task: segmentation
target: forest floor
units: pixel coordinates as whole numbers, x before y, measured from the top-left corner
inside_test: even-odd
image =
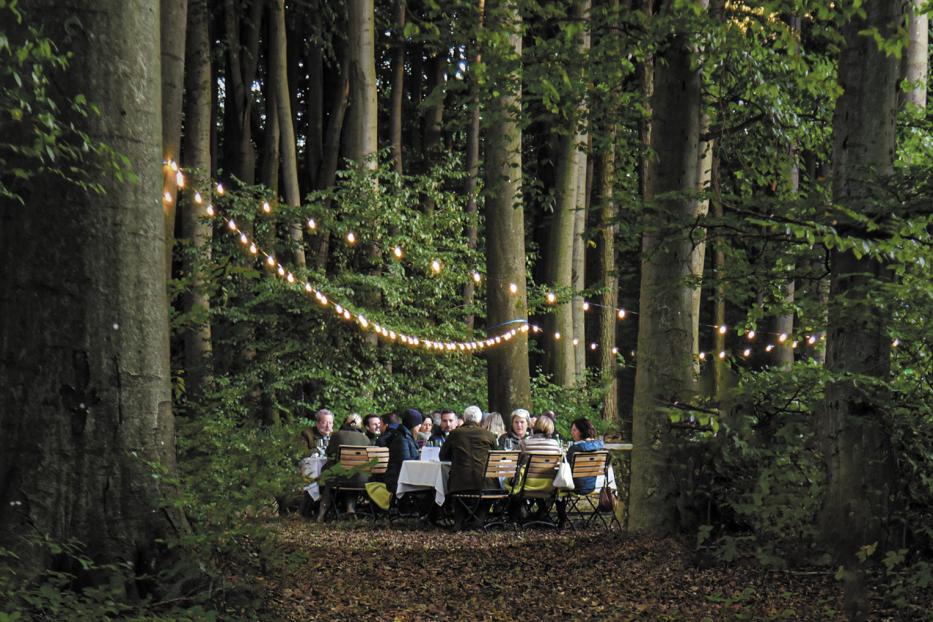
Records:
[[[285,571],[263,579],[270,615],[295,621],[324,620],[762,620],[843,620],[841,588],[829,572],[772,572],[753,565],[697,566],[691,548],[678,540],[611,535],[601,531],[555,533],[550,531],[453,533],[402,523],[388,529],[365,521],[318,525],[294,516],[274,521],[281,558],[299,556]],[[872,619],[895,619],[880,614]]]

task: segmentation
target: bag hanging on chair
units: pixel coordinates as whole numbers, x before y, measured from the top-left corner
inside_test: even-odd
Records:
[[[570,465],[565,458],[563,459],[558,469],[558,471],[553,481],[553,486],[557,489],[570,490],[574,489],[574,485],[572,477],[572,471]]]

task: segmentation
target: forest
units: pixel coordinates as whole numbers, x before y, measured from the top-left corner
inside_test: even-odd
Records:
[[[35,0],[0,0],[0,620],[481,619],[698,619],[915,620],[933,616],[933,120],[926,107],[930,75],[927,0]],[[462,412],[471,405],[499,414],[554,412],[557,436],[576,441],[581,417],[624,450],[609,452],[619,499],[610,507],[623,529],[451,531],[417,521],[307,520],[299,499],[311,480],[297,466],[310,448],[300,442],[322,408],[335,413],[334,430],[350,415]]]

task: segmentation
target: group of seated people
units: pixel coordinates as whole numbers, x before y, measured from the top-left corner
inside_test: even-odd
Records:
[[[425,446],[440,448],[439,459],[451,463],[447,493],[476,491],[485,488],[484,469],[489,452],[493,450],[521,451],[522,456],[530,452],[563,454],[563,443],[556,432],[556,416],[549,410],[534,418],[526,409],[517,409],[511,413],[510,424],[507,432],[500,413],[484,413],[478,406],[468,406],[460,417],[449,408],[433,412],[430,417],[425,417],[416,409],[408,409],[398,414],[361,416],[355,413],[348,415],[338,431],[334,431],[334,414],[323,408],[314,415],[315,425],[304,430],[301,435],[305,448],[313,454],[326,457],[323,472],[339,461],[340,446],[374,446],[388,447],[389,457],[386,473],[379,478],[390,495],[395,493],[403,461],[420,459],[420,449]],[[576,452],[588,452],[604,448],[595,428],[587,418],[582,417],[573,421],[570,427],[572,441],[565,451],[569,461]],[[588,494],[595,489],[596,477],[574,479],[575,491]],[[324,485],[317,519],[322,521],[331,502],[329,487]],[[338,480],[362,485],[366,478],[364,474]],[[436,516],[432,498],[423,506],[425,516]],[[351,499],[345,511],[354,512]]]

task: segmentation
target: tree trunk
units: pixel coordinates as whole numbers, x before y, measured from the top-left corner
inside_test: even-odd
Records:
[[[403,174],[402,143],[402,130],[404,95],[405,57],[405,42],[404,31],[406,19],[406,0],[395,0],[395,13],[395,46],[392,69],[392,95],[390,115],[390,140],[395,169],[399,174]]]
[[[691,276],[692,283],[691,287],[693,326],[692,332],[693,352],[695,358],[699,351],[700,328],[699,323],[702,298],[702,288],[706,251],[706,230],[698,228],[692,231]],[[698,217],[703,217],[708,214],[710,203],[708,195],[711,179],[715,145],[715,140],[708,140],[699,142],[699,152],[697,162],[697,187],[694,191],[701,194],[696,198],[697,204],[696,213]],[[709,115],[706,110],[701,110],[700,125],[700,133],[705,134],[709,129],[710,124]],[[725,361],[716,356],[714,360],[719,364],[725,365]]]
[[[597,205],[599,212],[598,255],[598,272],[596,282],[602,289],[599,312],[599,369],[603,389],[602,414],[606,421],[615,422],[618,417],[618,393],[617,356],[615,351],[617,323],[616,306],[618,302],[618,283],[615,252],[616,218],[617,209],[613,194],[615,175],[615,151],[616,129],[612,124],[606,129],[605,146],[598,151],[595,170]]]
[[[580,164],[580,152],[586,148],[576,127],[584,112],[584,99],[582,94],[574,101],[568,102],[564,131],[559,140],[555,178],[555,210],[550,229],[547,248],[547,267],[548,281],[559,296],[550,324],[553,338],[549,340],[549,366],[555,383],[563,387],[569,387],[575,384],[576,373],[573,312],[573,282],[576,217],[578,201]],[[589,19],[589,0],[576,0],[573,4],[573,20]],[[590,40],[584,31],[576,35],[575,47],[578,54],[584,56]],[[582,67],[581,59],[574,59],[567,71],[574,72],[573,67]],[[571,75],[571,80],[578,81],[581,75]]]
[[[229,109],[224,117],[231,122],[225,127],[225,141],[226,169],[247,186],[255,183],[256,151],[253,144],[251,119],[253,98],[251,88],[256,76],[260,22],[262,18],[262,0],[250,0],[248,13],[242,24],[235,0],[224,0],[224,28],[227,53],[228,90],[226,95]],[[241,30],[247,34],[241,42]]]
[[[323,50],[320,44],[312,42],[307,57],[308,87],[305,95],[306,101],[306,114],[305,131],[306,135],[305,158],[306,179],[310,188],[316,189],[320,186],[318,177],[323,159],[324,143],[324,67]],[[312,11],[313,28],[318,30],[322,28],[318,2],[313,2]]]
[[[677,28],[669,38],[655,62],[651,145],[656,157],[649,161],[647,173],[649,207],[645,217],[642,252],[637,366],[633,407],[633,453],[632,460],[630,526],[633,531],[665,533],[673,531],[678,523],[675,507],[676,488],[670,462],[674,440],[663,406],[692,400],[693,395],[693,347],[694,317],[691,258],[694,248],[689,232],[698,214],[699,204],[692,196],[698,185],[699,134],[701,111],[700,78],[698,71],[692,68],[690,44],[685,33]],[[672,12],[671,2],[666,2],[663,11]]]
[[[184,83],[185,31],[186,26],[187,0],[161,0],[160,15],[162,110],[162,143],[163,161],[179,162],[182,120],[182,102]],[[166,278],[170,279],[172,275],[172,259],[174,244],[174,233],[176,214],[177,192],[175,171],[166,166],[163,170],[163,198],[162,203],[165,222],[165,241],[164,258],[166,269]]]
[[[425,169],[429,168],[431,163],[436,161],[441,147],[441,142],[444,111],[444,101],[446,92],[447,58],[446,51],[440,51],[431,57],[428,63],[428,75],[429,79],[428,96],[431,106],[425,113],[423,121],[424,126],[423,155],[426,164]]]
[[[721,233],[714,238],[714,282],[715,286],[714,305],[714,323],[718,328],[726,324],[726,241]],[[714,153],[711,175],[711,195],[710,200],[714,215],[718,223],[723,223],[724,212],[721,197],[720,160]],[[723,404],[726,395],[727,381],[727,362],[717,356],[713,357],[714,375],[713,379],[715,400],[719,405]],[[717,354],[725,350],[726,335],[718,330],[714,330],[715,350]]]
[[[211,376],[211,339],[210,306],[206,268],[209,263],[212,228],[210,222],[205,220],[204,204],[197,204],[193,199],[193,192],[197,191],[208,200],[211,195],[210,174],[211,159],[210,142],[211,114],[211,71],[207,0],[189,0],[188,5],[185,87],[184,161],[190,189],[182,203],[181,233],[192,252],[186,262],[186,276],[192,280],[184,298],[184,308],[190,319],[184,337],[185,366],[188,395],[199,396]]]
[[[467,216],[466,236],[468,248],[472,251],[476,249],[478,241],[477,195],[477,183],[479,174],[480,146],[480,112],[479,87],[476,69],[481,61],[481,53],[478,42],[480,33],[478,32],[473,44],[473,50],[468,73],[470,101],[470,120],[466,140],[466,178],[464,190],[467,200],[465,209]],[[473,279],[467,279],[463,293],[464,308],[468,310],[466,320],[467,335],[472,335],[475,319],[473,313],[469,311],[473,307],[475,292],[475,283]],[[478,14],[478,30],[482,29],[484,18],[484,0],[479,0]]]
[[[279,184],[280,150],[280,132],[278,120],[275,87],[267,74],[263,90],[266,102],[265,119],[265,126],[263,130],[263,141],[260,174],[260,182],[272,191],[273,197],[278,197]],[[269,241],[265,240],[262,244],[267,245]]]
[[[828,384],[823,409],[818,415],[827,479],[820,524],[821,540],[845,567],[846,607],[850,619],[865,619],[867,604],[863,566],[855,557],[860,547],[878,542],[880,551],[885,550],[884,529],[893,482],[894,464],[889,434],[883,419],[886,399],[883,392],[853,378],[840,378]],[[896,58],[886,56],[871,37],[862,35],[864,30],[877,29],[884,38],[894,37],[902,17],[900,3],[876,0],[863,4],[864,17],[855,17],[843,27],[845,42],[839,59],[839,81],[844,93],[837,100],[833,123],[833,202],[875,220],[886,219],[881,177],[891,174],[895,150],[898,66]],[[872,303],[874,289],[888,278],[885,267],[871,255],[858,258],[850,251],[833,250],[831,256],[831,288],[826,369],[835,374],[856,374],[884,380],[889,374],[890,343],[884,331],[885,313]]]
[[[71,54],[68,71],[57,77],[56,88],[64,100],[85,93],[100,109],[100,114],[80,115],[63,106],[58,121],[71,124],[130,159],[136,178],[113,175],[108,161],[91,161],[103,171],[95,180],[104,188],[100,194],[80,189],[51,174],[32,180],[24,209],[0,208],[0,539],[0,545],[17,550],[26,576],[55,563],[56,569],[83,573],[66,559],[50,560],[47,549],[31,549],[25,539],[48,535],[54,543],[79,541],[97,562],[130,562],[135,573],[153,573],[158,539],[172,536],[171,515],[161,510],[160,479],[153,478],[144,461],[160,462],[172,471],[175,444],[161,442],[174,437],[171,404],[165,258],[165,222],[158,203],[162,192],[162,128],[159,66],[138,61],[159,62],[159,13],[150,1],[100,0],[68,3],[32,0],[18,3],[25,16],[24,23],[8,25],[13,29],[37,28],[57,42],[60,52]],[[114,581],[135,593],[139,582]]]
[[[521,95],[520,69],[500,71],[491,78],[495,80],[498,94],[489,103],[486,168],[487,286],[487,330],[500,332],[509,321],[527,321],[524,220],[521,199],[522,133],[520,121]],[[489,409],[506,414],[519,407],[530,408],[531,404],[527,332],[519,332],[515,338],[490,350],[487,359]],[[522,52],[521,19],[515,0],[488,2],[490,30],[508,35],[486,54],[493,57],[494,64],[505,62],[514,65],[519,64]],[[514,282],[518,291],[512,295],[509,287]]]
[[[374,0],[359,0],[347,4],[349,25],[348,31],[349,75],[350,100],[349,105],[349,123],[345,133],[347,141],[346,155],[352,160],[361,162],[366,161],[366,167],[374,171],[378,163],[374,160],[378,146],[377,122],[378,122],[375,61],[374,24]]]
[[[589,173],[588,158],[588,136],[586,132],[580,132],[577,137],[578,143],[585,149],[577,152],[577,191],[574,221],[572,284],[574,292],[572,310],[574,357],[574,377],[579,382],[584,379],[586,367],[586,341],[584,300],[583,293],[586,287],[586,231],[591,181]]]
[[[281,174],[286,204],[294,208],[300,206],[301,201],[296,150],[296,141],[287,71],[287,48],[285,18],[285,0],[277,0],[271,17],[273,36],[270,43],[271,57],[269,61],[271,78],[275,95],[275,112],[278,120]],[[306,263],[303,239],[303,227],[301,223],[289,224],[289,236],[292,242],[291,257],[297,266],[304,267]]]
[[[921,109],[926,109],[929,53],[928,40],[928,14],[921,11],[925,0],[910,0],[909,15],[909,41],[904,60],[904,79],[911,85],[902,95],[903,101],[911,103]]]

